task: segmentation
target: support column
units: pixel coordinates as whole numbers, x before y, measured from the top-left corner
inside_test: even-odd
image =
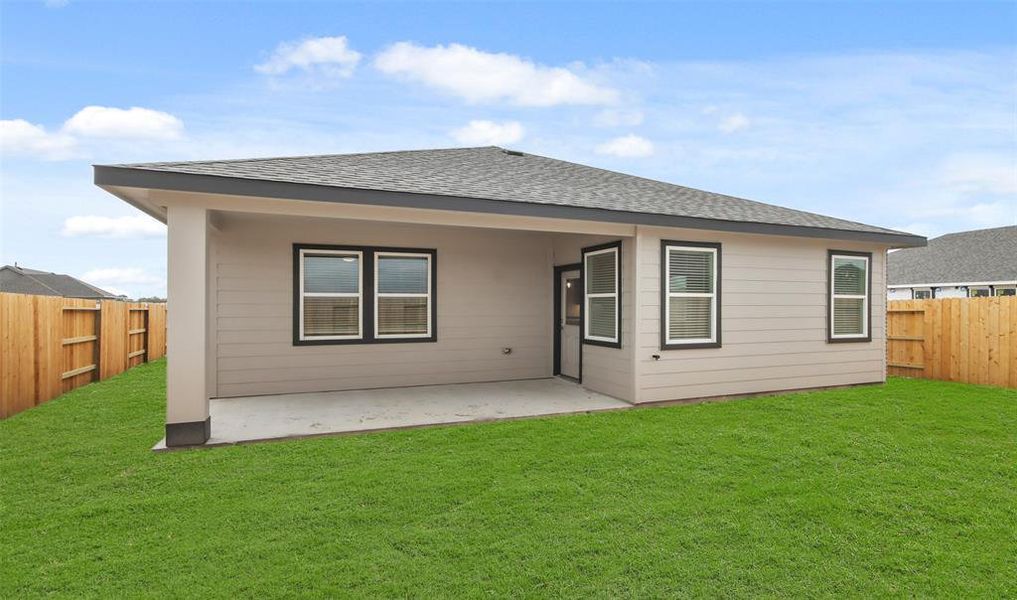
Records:
[[[166,446],[181,446],[203,444],[210,438],[209,400],[206,384],[206,341],[207,247],[208,211],[203,207],[174,205],[167,208],[168,239],[167,392]]]

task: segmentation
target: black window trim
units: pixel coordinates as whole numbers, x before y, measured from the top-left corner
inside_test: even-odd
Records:
[[[296,346],[336,345],[392,343],[432,343],[437,341],[438,322],[437,317],[438,291],[437,278],[437,251],[433,248],[410,248],[379,246],[337,245],[293,243],[292,344]],[[300,262],[301,252],[306,250],[346,251],[361,252],[362,260],[361,268],[362,278],[361,337],[354,339],[301,339],[300,307],[302,300],[300,285],[301,266]],[[430,258],[431,279],[430,306],[431,335],[426,337],[377,337],[374,328],[375,297],[376,293],[374,276],[375,264],[375,256],[376,252],[387,253],[428,254]]]
[[[622,343],[622,240],[610,242],[582,248],[581,253],[581,277],[584,286],[582,295],[583,301],[581,309],[581,344],[621,349]],[[617,335],[615,341],[610,341],[587,339],[587,333],[585,325],[586,313],[586,307],[588,296],[585,289],[585,284],[587,280],[586,267],[586,255],[608,249],[615,249],[616,255],[616,278],[616,316],[617,320],[616,331]]]
[[[828,249],[827,255],[826,308],[827,343],[867,343],[872,341],[872,323],[873,299],[872,278],[873,256],[871,252],[850,251],[844,250]],[[835,256],[851,256],[867,258],[867,276],[868,284],[866,326],[866,335],[858,337],[833,337],[833,261]]]
[[[662,239],[660,251],[660,319],[659,323],[660,335],[660,349],[665,351],[676,350],[716,348],[722,347],[722,244],[718,242],[711,242],[672,240]],[[694,247],[715,249],[716,253],[716,276],[715,285],[716,307],[716,340],[711,342],[681,343],[668,343],[668,334],[666,326],[669,297],[669,283],[667,279],[667,271],[668,251],[669,247]]]

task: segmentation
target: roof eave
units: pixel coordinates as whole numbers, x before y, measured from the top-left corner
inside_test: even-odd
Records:
[[[109,189],[119,187],[298,200],[469,212],[608,222],[748,233],[870,242],[884,244],[894,248],[926,246],[926,238],[908,234],[898,234],[702,218],[489,199],[420,193],[349,188],[311,184],[161,171],[118,166],[94,165],[94,183],[163,222],[166,218],[152,207]]]

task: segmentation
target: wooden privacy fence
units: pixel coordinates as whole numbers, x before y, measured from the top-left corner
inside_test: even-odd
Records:
[[[79,386],[118,374],[132,367],[164,355],[166,344],[166,304],[132,303],[108,300],[100,301],[46,296],[0,293],[0,419],[42,403]]]
[[[887,374],[1011,387],[1017,387],[1017,296],[1004,297],[958,298],[923,300],[901,300],[888,302],[887,327]]]

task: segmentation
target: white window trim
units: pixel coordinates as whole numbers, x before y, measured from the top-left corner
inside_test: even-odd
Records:
[[[830,328],[830,339],[864,339],[869,337],[870,325],[869,287],[871,263],[869,256],[865,256],[845,254],[830,254],[830,304],[829,308]],[[863,279],[865,287],[863,295],[849,294],[835,294],[835,267],[837,258],[853,260],[865,260],[866,269]],[[835,311],[835,302],[837,298],[846,299],[863,299],[863,331],[859,334],[836,334]]]
[[[619,339],[618,325],[620,316],[619,287],[618,275],[619,271],[619,247],[611,247],[605,249],[587,252],[583,256],[583,284],[584,288],[583,325],[583,336],[585,340],[613,343],[618,343]],[[586,288],[586,276],[589,271],[587,265],[590,257],[612,252],[614,260],[614,275],[613,280],[614,292],[608,293],[587,293]],[[613,331],[613,337],[596,336],[589,334],[590,305],[593,298],[614,298],[615,310],[615,318],[612,323]]]
[[[931,288],[917,288],[912,290],[912,294],[913,298],[911,299],[920,299],[917,296],[919,292],[928,292],[929,296],[930,297],[925,299],[932,299],[932,292]]]
[[[1014,290],[1017,286],[1013,285],[1005,285],[1003,286],[994,286],[993,293],[993,297],[1003,297],[999,292],[1003,290]]]
[[[666,345],[688,345],[693,344],[716,343],[717,337],[717,292],[718,271],[717,248],[698,246],[686,246],[666,244],[664,272],[665,270],[664,282],[667,286],[664,295],[666,302],[664,309],[664,326]],[[712,277],[713,293],[670,292],[670,255],[672,250],[687,251],[713,254],[713,270]],[[670,307],[671,299],[680,297],[711,297],[711,319],[710,328],[711,334],[709,338],[670,338]]]
[[[432,304],[433,300],[432,287],[432,255],[428,253],[400,252],[392,251],[376,251],[374,255],[374,338],[379,339],[407,339],[428,338],[432,337]],[[379,280],[378,276],[380,257],[401,257],[426,258],[427,286],[427,293],[379,293]],[[426,319],[427,325],[425,333],[415,334],[379,334],[379,299],[384,297],[399,298],[426,298]]]
[[[299,318],[299,341],[342,340],[358,340],[363,338],[363,252],[355,250],[339,250],[303,248],[299,250],[299,285],[300,295]],[[354,297],[358,298],[357,334],[350,336],[307,336],[304,332],[304,299],[309,297]],[[316,255],[356,256],[358,263],[358,293],[334,293],[314,292],[308,293],[304,291],[305,254]]]

